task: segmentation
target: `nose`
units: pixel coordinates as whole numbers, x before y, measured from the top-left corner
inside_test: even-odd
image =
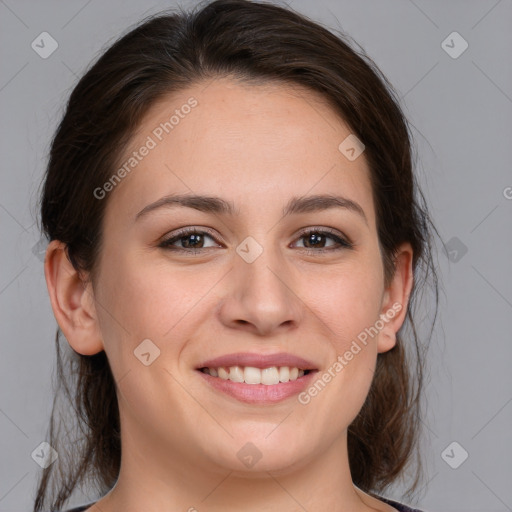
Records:
[[[219,309],[220,320],[226,327],[240,329],[262,336],[268,336],[276,332],[293,329],[299,325],[303,312],[303,304],[299,297],[294,289],[294,274],[291,269],[286,267],[286,262],[279,256],[278,252],[270,249],[266,249],[250,264],[237,254],[234,257],[234,267],[228,275],[228,283],[225,294]]]

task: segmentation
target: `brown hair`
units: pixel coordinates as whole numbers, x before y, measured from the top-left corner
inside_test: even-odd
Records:
[[[41,197],[41,223],[47,237],[65,242],[69,259],[75,268],[93,281],[102,241],[102,220],[108,199],[96,200],[93,191],[107,181],[145,113],[157,100],[174,91],[180,91],[201,80],[229,76],[240,80],[278,82],[302,86],[323,96],[365,145],[365,157],[370,168],[378,231],[387,283],[393,274],[393,259],[400,243],[408,241],[413,247],[414,286],[404,326],[410,326],[410,339],[403,339],[403,327],[392,350],[378,355],[375,375],[366,401],[348,431],[349,460],[354,484],[368,493],[381,492],[408,468],[418,449],[421,391],[424,378],[424,347],[417,334],[412,313],[418,288],[432,282],[437,313],[438,284],[430,242],[435,231],[412,169],[411,133],[392,87],[365,52],[352,49],[345,34],[337,35],[291,10],[274,5],[243,0],[216,0],[188,13],[162,13],[147,18],[112,45],[86,72],[70,95],[65,113],[53,139]],[[64,360],[60,346],[59,328],[56,337],[58,384],[49,429],[49,442],[60,453],[57,461],[42,472],[33,512],[49,507],[59,510],[77,486],[91,478],[103,496],[115,485],[121,465],[120,425],[115,383],[104,351],[88,357],[74,352],[65,344],[68,355]],[[74,411],[78,437],[67,441],[69,446],[58,446],[57,401],[61,386]],[[409,492],[416,488],[421,474],[419,462]],[[59,426],[71,417],[62,415]],[[49,499],[50,482],[53,494]]]

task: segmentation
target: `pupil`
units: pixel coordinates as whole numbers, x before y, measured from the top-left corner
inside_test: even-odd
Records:
[[[197,234],[191,234],[184,238],[187,242],[185,244],[186,247],[196,247],[195,243],[200,242],[201,236],[203,235]],[[191,239],[193,240],[192,243],[189,243],[188,240],[189,240]]]
[[[314,245],[319,243],[322,241],[319,239],[323,238],[323,235],[319,235],[319,234],[314,233],[309,235],[308,244],[310,244]]]

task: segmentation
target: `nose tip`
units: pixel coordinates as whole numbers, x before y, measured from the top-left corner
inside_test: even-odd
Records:
[[[220,315],[223,323],[232,327],[249,329],[262,336],[267,336],[277,329],[288,328],[299,323],[300,317],[300,302],[293,290],[293,284],[287,281],[291,280],[290,274],[276,255],[271,254],[270,250],[264,250],[249,264],[241,255],[236,262],[230,280],[230,285],[220,309]],[[249,252],[254,250],[253,242],[246,241]]]

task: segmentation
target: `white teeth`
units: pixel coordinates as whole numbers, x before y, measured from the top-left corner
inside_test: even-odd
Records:
[[[293,367],[272,367],[261,369],[249,366],[245,367],[237,366],[232,367],[206,368],[202,371],[214,377],[218,377],[224,380],[229,380],[240,383],[244,382],[248,384],[255,384],[274,385],[283,382],[293,381],[305,374],[304,370]]]
[[[230,369],[229,376],[229,380],[231,380],[234,382],[244,382],[244,369],[239,366],[231,366]]]
[[[261,383],[267,385],[271,385],[278,384],[279,382],[279,372],[277,367],[269,367],[271,368],[266,368],[261,370]]]
[[[217,369],[218,375],[218,377],[222,379],[227,380],[229,376],[229,372],[223,367],[221,367]]]
[[[257,368],[251,367],[245,367],[244,370],[244,379],[245,383],[250,384],[260,384],[261,382],[261,370]]]

